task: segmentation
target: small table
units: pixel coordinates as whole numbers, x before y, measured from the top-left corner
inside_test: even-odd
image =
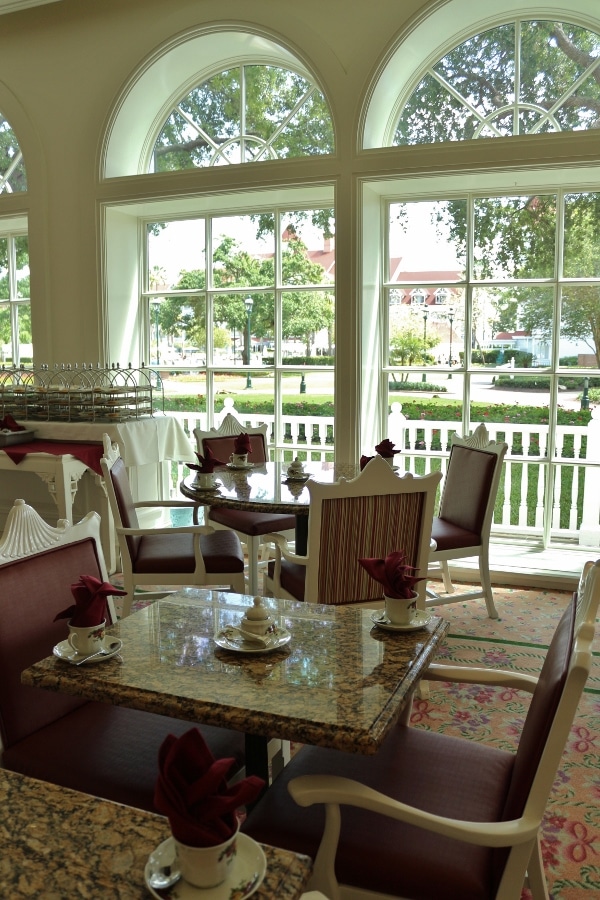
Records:
[[[194,486],[195,473],[180,482],[180,491],[186,498],[196,500],[206,506],[225,507],[258,512],[292,514],[296,516],[295,542],[297,555],[305,555],[307,550],[308,520],[310,496],[305,481],[292,481],[287,478],[287,462],[267,462],[244,470],[234,469],[228,466],[218,467],[215,471],[216,480],[221,483],[218,492],[203,491]],[[317,481],[331,483],[342,476],[350,478],[358,474],[357,466],[339,465],[332,462],[309,462],[304,465],[305,472]]]
[[[22,672],[22,683],[113,704],[237,730],[247,735],[247,769],[268,780],[266,741],[272,737],[365,754],[375,754],[389,730],[398,719],[410,693],[429,665],[449,624],[435,615],[423,630],[399,633],[380,630],[371,621],[372,610],[356,607],[327,606],[272,598],[262,600],[273,618],[291,632],[291,641],[284,648],[265,654],[236,653],[218,648],[212,637],[224,626],[237,623],[254,600],[251,596],[188,587],[140,610],[107,630],[124,641],[121,654],[100,664],[76,667],[50,656]]]
[[[143,900],[150,896],[144,882],[144,867],[151,852],[170,835],[168,821],[161,816],[122,805],[0,769],[0,806],[3,811],[1,832],[3,854],[0,863],[0,879],[3,897],[19,900],[34,897],[113,897],[122,900]],[[312,869],[309,857],[261,844],[267,860],[267,872],[262,884],[253,896],[258,900],[297,900],[306,888]]]

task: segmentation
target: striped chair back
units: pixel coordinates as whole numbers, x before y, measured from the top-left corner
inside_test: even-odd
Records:
[[[309,481],[307,485],[311,495],[308,542],[308,562],[305,585],[305,601],[333,604],[369,601],[383,598],[382,586],[372,579],[358,562],[358,558],[382,558],[395,551],[404,551],[410,564],[426,577],[436,489],[441,479],[440,471],[420,478],[409,474],[399,477],[381,457],[375,457],[355,479],[329,484]],[[414,586],[419,595],[419,605],[423,608],[425,596],[425,580]]]

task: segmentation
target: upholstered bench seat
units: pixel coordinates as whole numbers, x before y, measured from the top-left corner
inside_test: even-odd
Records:
[[[112,706],[21,684],[21,672],[32,664],[52,654],[53,647],[68,636],[66,619],[55,620],[56,615],[73,603],[70,587],[82,575],[90,575],[106,582],[107,577],[98,542],[91,536],[0,565],[0,749],[0,766],[26,775],[115,801],[152,811],[154,787],[158,776],[158,754],[161,743],[169,733],[179,735],[198,724],[215,757],[232,757],[236,763],[231,770],[232,775],[244,764],[244,734],[163,716],[143,711]],[[216,536],[227,544],[229,536],[235,541],[235,535],[223,533]],[[120,665],[118,659],[102,665]],[[126,658],[128,648],[124,645],[122,655]],[[82,666],[81,679],[87,674]]]

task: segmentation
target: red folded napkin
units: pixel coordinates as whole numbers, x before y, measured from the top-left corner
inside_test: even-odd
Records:
[[[71,585],[71,591],[75,600],[75,604],[60,612],[55,616],[54,621],[63,618],[69,618],[73,627],[87,627],[99,625],[107,619],[107,597],[111,595],[116,596],[126,596],[127,592],[119,589],[107,582],[102,582],[94,576],[82,575],[77,583]]]
[[[385,458],[391,458],[396,454],[394,453],[401,452],[394,446],[393,442],[386,438],[377,445],[375,447],[376,452],[381,456]]]
[[[236,454],[252,453],[250,438],[247,433],[242,433],[237,437],[235,439],[234,444],[234,448],[233,452]]]
[[[23,431],[26,430],[25,426],[19,425],[13,417],[12,415],[8,414],[2,419],[0,419],[0,430],[7,430],[13,432]]]
[[[159,751],[159,774],[155,788],[154,801],[156,809],[168,818],[173,836],[178,841],[191,847],[214,846],[225,841],[234,834],[238,826],[237,809],[257,798],[266,783],[256,776],[250,776],[228,787],[225,775],[235,761],[232,757],[215,760],[198,729],[193,728],[178,738],[171,734],[163,741]]]
[[[371,456],[361,455],[360,462],[360,471],[362,471],[370,460],[374,459],[374,456]]]
[[[225,465],[225,463],[214,456],[209,446],[204,456],[197,452],[196,455],[200,465],[188,464],[188,468],[192,470],[204,473],[212,473],[216,467]]]
[[[372,578],[381,584],[385,595],[394,598],[401,598],[410,599],[414,590],[414,585],[425,578],[416,576],[417,568],[406,564],[406,556],[403,551],[391,552],[386,558],[359,558],[359,562]]]

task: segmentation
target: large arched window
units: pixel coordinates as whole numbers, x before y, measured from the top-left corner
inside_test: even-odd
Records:
[[[153,171],[159,171],[263,161],[273,159],[333,153],[333,131],[328,107],[324,97],[313,82],[292,71],[276,66],[249,64],[231,68],[214,75],[201,83],[178,102],[162,127],[155,144],[152,160]]]
[[[406,462],[412,455],[416,466],[431,466],[448,430],[466,431],[483,421],[510,446],[496,522],[500,531],[540,536],[547,547],[553,540],[598,541],[598,506],[584,501],[592,485],[588,451],[589,395],[600,382],[600,173],[597,165],[578,165],[576,148],[582,141],[591,149],[590,135],[571,134],[574,165],[539,165],[539,158],[552,159],[559,142],[564,154],[570,140],[566,133],[557,143],[557,132],[586,132],[600,126],[600,27],[585,27],[580,11],[586,0],[573,0],[574,25],[551,10],[559,4],[550,0],[542,15],[520,9],[517,0],[490,0],[484,27],[476,25],[473,3],[457,0],[440,6],[399,40],[395,51],[387,56],[364,109],[363,149],[378,150],[386,163],[386,178],[363,180],[364,303],[363,308],[363,397],[382,401],[381,417],[398,401],[409,418],[435,425],[406,427]],[[473,148],[473,139],[499,138],[491,155]],[[372,284],[379,285],[379,319],[373,314]],[[397,178],[388,177],[396,153],[398,158]],[[379,259],[372,261],[378,235]],[[375,383],[378,359],[384,359]]]
[[[148,192],[145,203],[106,204],[106,259],[109,343],[111,359],[147,361],[161,369],[168,410],[181,409],[182,395],[189,409],[202,414],[210,427],[221,410],[225,394],[231,395],[239,409],[272,417],[275,452],[291,452],[290,393],[327,398],[327,416],[333,416],[335,339],[335,170],[330,158],[335,152],[333,119],[325,90],[307,62],[268,35],[226,27],[193,31],[161,47],[142,65],[117,103],[103,152],[105,179],[144,174]],[[313,435],[303,422],[297,439],[303,452]],[[322,444],[330,447],[331,425],[324,424]],[[235,167],[230,183],[222,166]],[[264,184],[259,182],[254,163],[260,163]],[[158,185],[158,195],[152,196],[152,181]]]
[[[475,35],[454,48],[431,66],[403,104],[394,132],[392,144],[399,145],[468,140],[483,137],[497,137],[596,128],[600,125],[600,34],[569,23],[539,20],[516,20]]]
[[[9,123],[0,112],[0,193],[10,193],[27,190],[27,182],[22,153],[14,132]]]

